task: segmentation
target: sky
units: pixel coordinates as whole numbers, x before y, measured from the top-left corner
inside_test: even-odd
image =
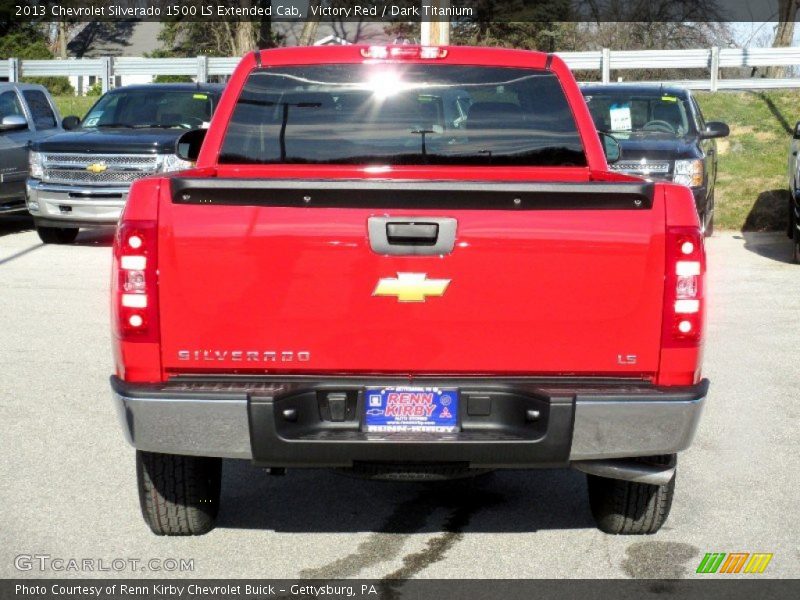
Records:
[[[774,35],[775,22],[739,22],[730,24],[733,34],[738,46],[745,47],[757,47],[770,46]],[[800,44],[800,27],[796,27],[794,39],[792,46]]]

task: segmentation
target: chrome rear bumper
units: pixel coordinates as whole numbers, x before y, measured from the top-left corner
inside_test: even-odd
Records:
[[[570,457],[571,461],[645,456],[676,453],[689,447],[694,437],[706,398],[704,393],[700,397],[675,400],[660,400],[656,398],[601,398],[579,397],[576,401],[574,429]]]
[[[571,462],[670,454],[684,450],[690,446],[700,418],[708,387],[707,379],[691,387],[671,388],[651,386],[574,386],[532,388],[530,384],[504,380],[502,385],[547,405],[543,434],[517,438],[485,436],[428,438],[418,440],[374,438],[360,432],[357,421],[349,432],[343,423],[323,423],[313,399],[297,400],[320,389],[346,389],[364,386],[362,381],[324,379],[310,382],[261,383],[249,391],[245,383],[174,384],[150,385],[128,384],[112,376],[112,395],[127,439],[136,449],[165,453],[249,459],[272,466],[340,466],[353,461],[370,460],[370,456],[391,456],[394,460],[465,461],[476,467],[516,468],[570,466]],[[519,432],[525,416],[509,417],[507,412],[488,424]],[[294,424],[284,422],[288,407],[307,419],[303,432],[315,435],[294,435]],[[496,380],[480,379],[481,385],[469,384],[469,389],[496,389]],[[536,445],[553,436],[546,452]]]

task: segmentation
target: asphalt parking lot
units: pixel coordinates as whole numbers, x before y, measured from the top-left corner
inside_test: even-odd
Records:
[[[162,538],[152,535],[140,516],[135,484],[134,452],[124,441],[111,404],[107,380],[112,369],[108,322],[107,291],[111,257],[109,232],[83,232],[74,246],[43,246],[26,219],[0,220],[0,481],[0,577],[94,576],[92,572],[57,572],[47,569],[17,570],[14,558],[23,554],[110,562],[116,559],[193,559],[192,573],[156,571],[102,573],[121,576],[270,577],[489,577],[691,577],[705,552],[769,552],[775,555],[763,577],[800,577],[798,478],[800,327],[800,266],[790,264],[790,245],[783,234],[718,234],[709,241],[710,309],[704,373],[712,380],[711,392],[695,445],[680,457],[675,504],[665,528],[649,537],[606,536],[595,529],[587,506],[584,475],[569,471],[501,472],[465,486],[365,482],[322,471],[291,471],[284,477],[272,477],[242,461],[225,462],[222,507],[217,530],[200,538]]]

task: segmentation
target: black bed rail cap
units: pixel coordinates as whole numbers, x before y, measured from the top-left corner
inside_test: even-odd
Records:
[[[277,179],[172,178],[172,203],[241,206],[344,208],[406,208],[429,209],[518,210],[638,210],[652,208],[655,183],[649,182],[528,182],[403,180]]]

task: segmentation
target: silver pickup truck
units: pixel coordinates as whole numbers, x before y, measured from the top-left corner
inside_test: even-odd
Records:
[[[0,215],[26,211],[25,201],[26,197],[25,181],[28,175],[28,157],[29,147],[32,143],[63,131],[59,112],[48,91],[41,85],[14,83],[0,83]]]

